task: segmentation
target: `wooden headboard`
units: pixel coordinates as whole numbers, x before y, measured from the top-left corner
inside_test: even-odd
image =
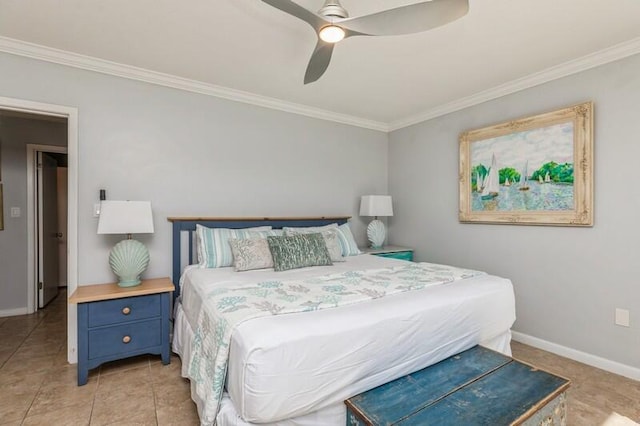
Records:
[[[209,218],[187,217],[169,217],[168,221],[172,223],[172,279],[175,286],[174,299],[180,295],[180,277],[185,266],[194,263],[194,237],[197,224],[211,228],[230,228],[234,229],[261,226],[271,226],[275,229],[286,227],[299,227],[322,226],[333,223],[342,224],[347,222],[350,216],[337,216],[335,217],[286,217],[264,218]]]

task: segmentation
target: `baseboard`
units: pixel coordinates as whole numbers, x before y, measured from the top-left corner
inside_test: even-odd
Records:
[[[615,374],[616,374],[640,381],[640,368],[630,366],[587,353],[567,347],[522,333],[514,331],[512,331],[512,340],[550,352]]]
[[[7,317],[11,316],[24,315],[28,314],[28,310],[27,307],[23,307],[25,308],[20,308],[10,309],[0,310],[0,317]]]

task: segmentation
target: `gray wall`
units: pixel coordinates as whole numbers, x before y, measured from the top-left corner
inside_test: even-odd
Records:
[[[2,162],[1,166],[4,196],[3,198],[5,230],[0,232],[0,311],[11,311],[27,307],[27,183],[26,145],[31,144],[64,146],[67,142],[67,124],[14,117],[0,116],[0,146]],[[19,207],[22,215],[18,218],[10,218],[10,207]]]
[[[151,262],[145,276],[170,276],[171,235],[167,216],[270,216],[353,215],[352,226],[358,240],[365,242],[365,221],[357,217],[359,196],[368,193],[385,193],[387,189],[387,134],[249,105],[0,53],[0,96],[78,107],[79,113],[79,161],[78,218],[79,285],[114,280],[107,263],[109,248],[122,237],[96,235],[97,219],[92,217],[93,204],[98,201],[98,189],[105,188],[109,199],[152,200],[156,233],[137,237],[149,246]]]
[[[390,222],[390,242],[415,247],[418,260],[445,263],[480,269],[511,279],[515,287],[517,310],[516,331],[634,367],[640,367],[640,288],[635,268],[639,258],[640,185],[635,184],[640,156],[640,55],[622,60],[393,132],[390,136],[389,155],[389,190],[394,198],[394,216]],[[462,224],[458,223],[458,136],[463,131],[579,103],[592,99],[595,104],[595,227],[587,228]],[[631,328],[614,326],[614,310],[618,307],[631,310]]]

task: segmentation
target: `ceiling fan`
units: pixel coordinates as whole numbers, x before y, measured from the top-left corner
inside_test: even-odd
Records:
[[[347,11],[342,7],[339,0],[325,0],[323,7],[316,13],[306,9],[291,0],[261,0],[282,11],[307,22],[316,32],[318,36],[318,42],[307,67],[304,78],[304,84],[315,82],[323,75],[329,65],[335,44],[343,39],[354,36],[381,36],[411,34],[428,30],[445,24],[455,20],[465,15],[469,10],[468,0],[437,0],[425,1],[363,16],[350,18]]]

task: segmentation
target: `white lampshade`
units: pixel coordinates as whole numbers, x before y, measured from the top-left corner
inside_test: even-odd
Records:
[[[97,234],[130,234],[153,233],[154,231],[151,204],[149,201],[101,201],[100,213]]]
[[[119,277],[118,286],[123,287],[132,287],[141,284],[140,276],[146,269],[150,260],[148,249],[140,242],[131,238],[131,234],[150,233],[154,232],[151,204],[149,201],[108,201],[104,200],[101,204],[98,228],[97,234],[127,234],[128,238],[115,245],[111,250],[109,256],[109,263],[113,272]]]
[[[367,228],[367,234],[371,248],[381,248],[386,238],[386,230],[383,222],[377,219],[378,216],[393,216],[392,197],[384,195],[367,195],[361,197],[360,212],[360,216],[373,216],[375,219],[370,222]]]
[[[360,216],[393,216],[392,197],[384,195],[367,195],[361,197],[360,212]]]

